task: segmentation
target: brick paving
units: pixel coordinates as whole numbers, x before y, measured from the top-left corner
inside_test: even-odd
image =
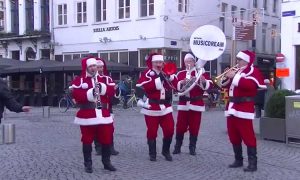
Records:
[[[158,155],[157,162],[150,162],[148,159],[148,150],[146,142],[146,129],[143,116],[135,111],[129,110],[115,109],[115,145],[120,154],[112,157],[112,162],[118,170],[115,172],[109,172],[103,169],[101,162],[101,156],[93,155],[94,173],[90,174],[85,173],[83,169],[83,159],[81,149],[79,126],[72,124],[76,109],[72,109],[65,113],[60,113],[57,108],[52,108],[50,118],[42,118],[42,108],[35,108],[29,113],[23,113],[19,114],[8,112],[6,114],[6,118],[3,123],[16,123],[16,143],[8,145],[0,145],[0,180],[34,180],[103,179],[129,180],[136,179],[140,180],[167,179],[194,180],[205,179],[246,180],[251,179],[297,180],[300,176],[300,148],[287,146],[286,144],[258,139],[258,171],[254,173],[244,173],[242,169],[228,169],[227,165],[233,161],[233,153],[226,132],[226,122],[222,111],[212,110],[204,113],[198,142],[197,143],[197,156],[190,156],[188,153],[188,134],[185,137],[181,155],[173,155],[174,162],[169,162],[165,161],[161,154],[162,134],[160,130],[157,146]],[[258,119],[254,121],[255,127],[255,131],[258,132]],[[173,151],[174,140],[171,147]],[[245,148],[244,149],[244,155],[246,155]]]

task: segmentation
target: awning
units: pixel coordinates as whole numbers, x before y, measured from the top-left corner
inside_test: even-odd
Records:
[[[12,59],[4,58],[0,58],[0,70],[4,69],[2,68],[6,68],[12,66],[13,66],[20,63],[20,62],[21,61]]]
[[[4,59],[2,63],[3,64],[2,69],[0,69],[0,73],[3,74],[21,73],[32,72],[55,72],[74,71],[81,71],[81,59],[69,60],[62,62],[46,59],[30,61],[25,61],[27,62],[21,61],[8,59]],[[110,61],[106,61],[108,71],[126,72],[130,72],[135,70],[134,66],[130,66],[123,64],[117,63]],[[1,68],[1,62],[2,58],[0,61],[0,66]]]
[[[45,72],[58,71],[62,71],[63,69],[60,62],[55,61],[51,60],[36,60],[32,61],[25,61],[27,62],[19,61],[18,63],[4,69],[3,69],[1,73],[6,74],[14,73],[33,72]]]

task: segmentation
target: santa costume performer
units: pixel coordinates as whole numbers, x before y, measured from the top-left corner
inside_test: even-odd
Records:
[[[92,162],[92,143],[95,137],[102,145],[102,162],[105,169],[112,171],[117,170],[112,165],[110,160],[112,140],[113,136],[113,118],[110,113],[109,107],[110,99],[109,97],[114,95],[115,91],[114,88],[115,84],[108,78],[99,78],[97,71],[97,62],[96,58],[89,57],[82,60],[82,75],[78,77],[74,80],[72,84],[73,92],[73,96],[75,99],[79,108],[80,108],[76,115],[74,123],[80,125],[81,135],[82,135],[81,139],[83,146],[83,151],[85,171],[89,173],[93,173]],[[101,105],[101,109],[97,108]]]
[[[235,154],[235,160],[233,164],[229,165],[230,169],[231,168],[243,167],[242,146],[242,141],[246,144],[247,148],[248,160],[248,166],[243,170],[247,172],[252,172],[257,170],[257,148],[256,139],[253,128],[253,120],[255,115],[254,110],[254,98],[256,95],[258,88],[266,88],[263,77],[259,70],[252,65],[255,59],[255,53],[250,51],[246,50],[238,53],[236,57],[238,65],[239,71],[232,70],[225,74],[222,82],[222,86],[229,89],[229,102],[226,108],[225,115],[227,118],[227,126],[229,139],[233,146],[234,156]]]
[[[163,141],[162,154],[167,161],[172,161],[172,157],[170,153],[170,147],[174,131],[174,122],[172,114],[173,109],[171,105],[172,99],[172,90],[169,84],[162,73],[164,60],[162,55],[156,54],[155,53],[148,56],[147,63],[148,69],[143,72],[136,86],[143,88],[147,97],[148,98],[146,102],[140,102],[143,100],[139,100],[138,104],[143,106],[141,113],[144,114],[147,127],[147,138],[148,142],[149,150],[150,161],[156,161],[156,143],[157,133],[159,125],[161,126],[163,133]],[[175,82],[174,74],[168,81],[172,81]]]
[[[104,60],[100,58],[96,58],[97,60],[97,66],[98,76],[103,79],[104,82],[108,82],[106,83],[109,84],[109,82],[113,82],[112,78],[108,76],[108,73],[106,64]],[[102,155],[102,150],[101,152],[102,147],[100,143],[98,142],[96,138],[95,137],[94,143],[95,145],[96,155]],[[118,155],[119,153],[116,149],[115,151],[114,142],[113,140],[111,147],[111,155]],[[112,107],[112,98],[111,96],[109,106],[110,112],[113,118],[114,118]],[[110,83],[111,85],[114,83]],[[116,90],[116,86],[115,84],[115,88]]]
[[[205,108],[203,100],[203,95],[204,91],[209,89],[212,85],[212,81],[210,79],[208,74],[204,72],[200,77],[199,82],[185,95],[179,97],[178,112],[176,128],[176,142],[173,154],[177,154],[181,153],[181,148],[184,137],[184,134],[188,129],[190,134],[189,141],[189,151],[191,155],[196,155],[195,148],[196,150],[196,144],[200,127],[201,119],[202,112],[205,111]],[[182,87],[191,79],[195,79],[196,73],[196,69],[195,65],[196,61],[195,57],[191,54],[187,53],[185,57],[184,61],[186,69],[178,72],[177,75],[178,84],[177,89],[180,91]]]

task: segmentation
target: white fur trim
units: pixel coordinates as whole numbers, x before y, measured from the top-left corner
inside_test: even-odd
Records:
[[[97,66],[103,66],[104,64],[102,60],[97,60]]]
[[[190,104],[190,102],[189,103],[188,101],[186,105],[177,105],[177,110],[186,111],[192,110],[195,111],[200,112],[204,112],[205,110],[205,106],[202,106]]]
[[[105,117],[102,116],[102,112],[101,109],[95,109],[96,113],[96,117],[94,118],[87,118],[89,119],[75,117],[74,123],[80,125],[86,126],[91,125],[104,124],[108,124],[113,123],[113,116]]]
[[[237,56],[236,57],[241,59],[249,63],[250,61],[250,56],[247,54],[241,51],[237,54]]]
[[[155,55],[153,56],[152,57],[152,61],[150,62],[164,61],[164,59],[163,55]]]
[[[91,66],[92,65],[97,65],[97,60],[94,58],[90,58],[88,59],[87,59],[86,63],[87,67]]]
[[[205,85],[205,86],[204,88],[202,83],[200,83],[200,87],[204,90],[208,90],[210,86],[211,85],[209,84],[213,82],[210,80],[206,80]]]
[[[150,82],[152,79],[149,75],[151,74],[149,73],[153,71],[150,69],[149,69],[145,75],[148,80],[143,82],[139,84],[136,84],[136,87],[141,87],[145,84]]]
[[[193,59],[195,62],[195,57],[191,54],[189,53],[185,55],[184,60],[191,59]]]
[[[176,75],[174,74],[172,74],[169,79],[171,81],[173,81],[175,79]]]
[[[96,99],[93,93],[93,88],[90,88],[87,92],[87,100],[91,102],[96,102]]]
[[[177,85],[177,90],[180,91],[181,89],[181,85],[183,80],[182,80],[178,82]]]
[[[100,95],[105,95],[105,94],[107,90],[107,85],[103,83],[100,83],[101,87],[101,90]]]
[[[171,105],[170,107],[166,108],[163,110],[151,110],[143,108],[140,112],[145,115],[152,116],[163,116],[169,113],[172,113],[173,111],[173,109]]]
[[[163,85],[159,77],[155,79],[155,85],[157,90],[161,90],[163,87]]]
[[[259,88],[265,89],[268,87],[266,85],[258,84],[260,83],[256,80],[258,79],[253,78],[255,77],[249,76],[244,78],[246,79],[250,79],[254,81],[257,85]]]
[[[230,102],[228,108],[227,112],[226,110],[225,112],[225,116],[227,117],[231,115],[235,116],[236,117],[247,119],[253,120],[255,118],[255,114],[250,112],[245,112],[236,110],[232,108],[234,103]]]
[[[73,87],[71,88],[77,88],[75,89],[81,88],[83,83],[83,79],[81,77],[80,79],[80,83],[77,87],[75,84],[72,84],[69,88]]]
[[[238,84],[242,76],[240,74],[236,74],[233,79],[232,82],[232,83],[234,86],[238,86]]]

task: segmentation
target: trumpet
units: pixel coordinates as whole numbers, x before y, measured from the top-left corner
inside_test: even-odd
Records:
[[[214,78],[217,79],[222,79],[228,72],[233,70],[237,72],[238,70],[239,72],[240,68],[238,68],[238,64],[236,64],[236,65],[228,69],[221,74]]]

